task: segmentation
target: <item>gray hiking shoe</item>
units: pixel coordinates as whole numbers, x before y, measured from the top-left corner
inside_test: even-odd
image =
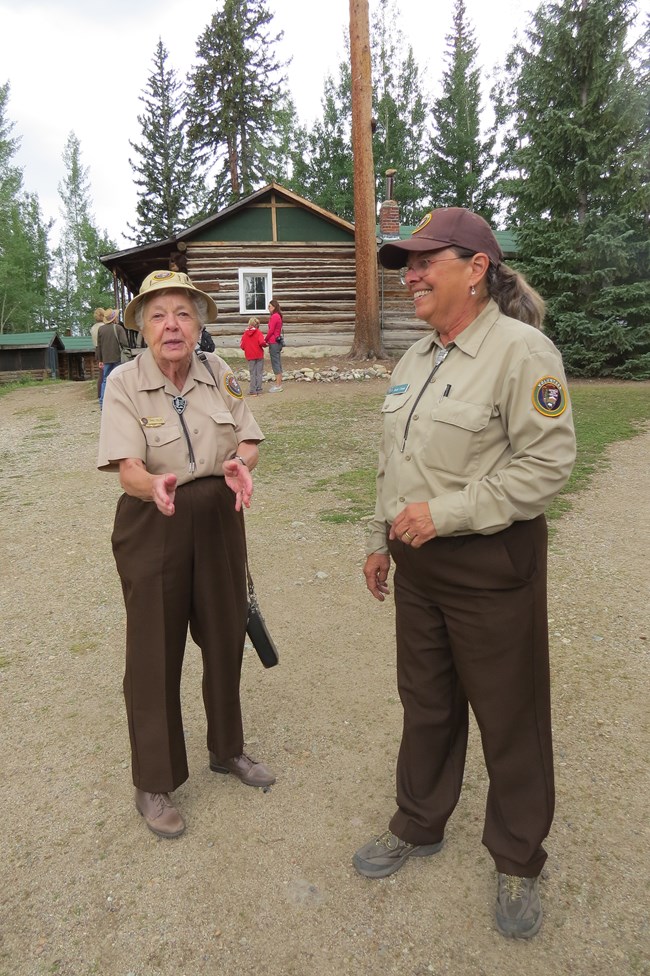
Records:
[[[427,845],[411,845],[396,836],[388,829],[383,834],[359,849],[353,856],[353,864],[359,873],[370,878],[383,878],[399,870],[409,857],[421,857],[433,855],[442,848],[443,842]]]
[[[542,923],[543,912],[539,892],[539,879],[513,876],[498,873],[498,890],[496,906],[496,924],[500,933],[506,937],[520,939],[532,938],[538,931]]]

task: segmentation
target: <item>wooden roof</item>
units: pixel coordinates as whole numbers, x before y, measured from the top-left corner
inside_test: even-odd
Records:
[[[56,331],[42,331],[44,332],[21,333],[0,333],[0,349],[39,348],[46,348],[53,346],[60,350],[65,349],[64,344],[60,337]]]
[[[61,337],[66,352],[94,352],[95,346],[91,336],[66,336]]]
[[[88,352],[94,352],[95,346],[90,336],[60,336],[57,331],[49,331],[26,333],[0,333],[0,349],[46,348],[53,346],[59,351],[63,351],[71,353]]]

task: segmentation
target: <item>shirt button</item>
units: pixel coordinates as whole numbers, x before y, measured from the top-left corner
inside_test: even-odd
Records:
[[[401,496],[400,495],[399,500],[402,503],[406,502],[405,501],[405,497]]]
[[[419,415],[415,414],[413,417],[413,420],[416,421],[419,419]]]
[[[194,428],[193,431],[194,434],[198,435],[199,431],[198,428]]]
[[[411,456],[410,455],[406,455],[405,458],[406,461],[410,461],[411,460]]]
[[[160,437],[158,436],[156,436],[155,439],[156,442],[159,442],[160,441]]]

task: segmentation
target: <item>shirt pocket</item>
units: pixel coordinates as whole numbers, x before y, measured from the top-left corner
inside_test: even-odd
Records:
[[[184,440],[179,426],[173,424],[154,428],[143,428],[146,442],[146,456],[145,465],[147,470],[152,474],[158,474],[170,471],[178,473],[184,461]]]
[[[168,445],[181,438],[181,431],[179,427],[173,425],[154,428],[143,428],[148,450],[164,448]]]
[[[482,450],[485,444],[487,428],[492,414],[492,407],[488,404],[478,404],[450,399],[445,397],[431,411],[430,416],[433,424],[422,453],[422,460],[428,466],[443,472],[461,476],[467,481],[471,480],[477,469]]]
[[[393,394],[387,395],[381,409],[384,423],[384,455],[389,458],[397,445],[401,445],[411,406],[412,392],[398,395]]]
[[[215,426],[217,439],[216,446],[216,455],[215,470],[221,472],[221,466],[225,460],[233,456],[237,448],[239,442],[236,430],[236,421],[232,414],[226,410],[219,410],[212,413],[211,418]]]

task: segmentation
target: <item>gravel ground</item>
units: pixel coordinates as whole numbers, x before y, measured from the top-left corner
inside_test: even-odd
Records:
[[[446,846],[436,858],[410,862],[397,876],[374,882],[358,877],[350,864],[351,852],[386,826],[394,807],[394,767],[402,720],[395,685],[392,606],[375,603],[362,584],[363,527],[322,523],[313,512],[318,497],[303,490],[299,462],[289,481],[264,482],[248,518],[250,557],[264,611],[281,651],[281,667],[265,672],[251,649],[244,655],[243,696],[248,749],[278,771],[278,783],[266,794],[208,771],[198,650],[189,642],[182,693],[191,778],[175,795],[189,826],[181,840],[163,842],[147,831],[133,807],[122,691],[124,614],[109,542],[118,480],[94,470],[99,413],[88,384],[61,384],[18,391],[0,399],[2,470],[0,705],[5,826],[0,843],[0,976],[212,976],[483,976],[520,971],[532,976],[624,976],[650,973],[650,927],[648,919],[648,557],[650,545],[650,495],[647,484],[650,432],[612,448],[609,461],[558,527],[550,557],[550,605],[558,802],[542,889],[546,913],[542,931],[530,944],[506,941],[493,929],[494,869],[480,840],[487,783],[476,728],[472,728],[464,794],[448,828]],[[357,390],[346,384],[287,384],[283,395],[250,401],[264,428],[291,414],[292,403],[307,397],[347,397]]]

